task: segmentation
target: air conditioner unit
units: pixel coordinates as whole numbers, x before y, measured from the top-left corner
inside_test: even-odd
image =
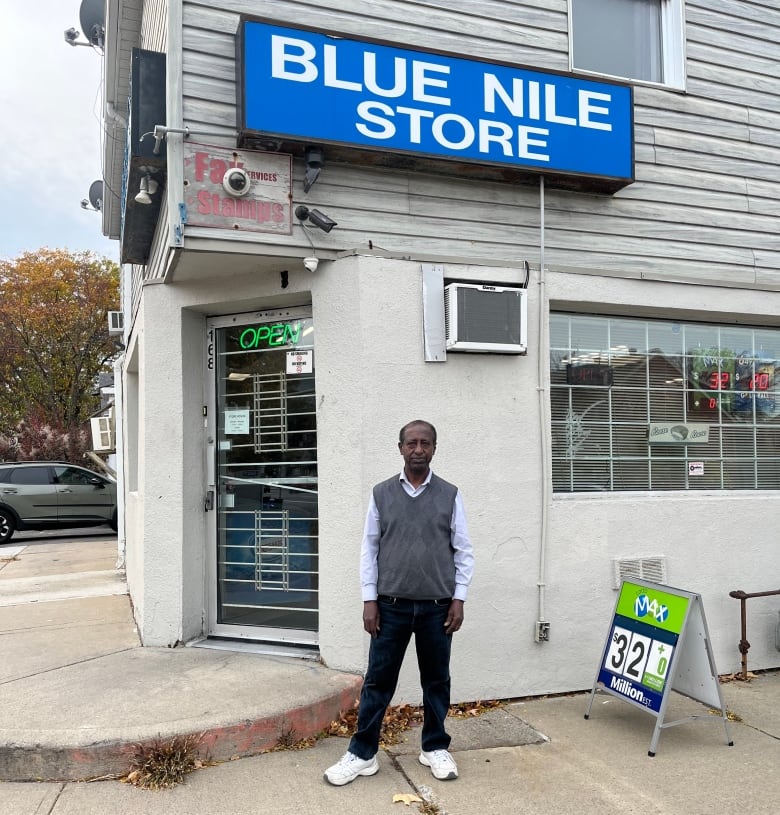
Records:
[[[98,452],[113,451],[115,448],[115,442],[113,416],[111,413],[110,415],[91,418],[91,430],[93,451]]]
[[[108,331],[109,335],[120,335],[124,333],[124,316],[122,311],[108,311]]]
[[[523,354],[527,353],[527,290],[522,288],[460,283],[452,283],[444,286],[445,310],[445,335],[447,351],[457,351],[487,353]]]

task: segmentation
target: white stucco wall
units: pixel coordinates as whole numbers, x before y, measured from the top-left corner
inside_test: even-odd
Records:
[[[719,672],[739,669],[739,603],[728,597],[729,590],[762,591],[777,587],[776,533],[780,530],[780,496],[774,493],[650,493],[552,496],[545,572],[540,577],[541,481],[541,420],[537,386],[539,272],[532,275],[529,291],[529,354],[524,357],[450,353],[445,364],[423,362],[421,273],[419,262],[357,256],[322,264],[315,275],[293,267],[284,291],[277,273],[232,276],[230,259],[214,257],[220,280],[148,286],[136,330],[140,333],[142,435],[140,443],[138,496],[128,500],[128,575],[145,644],[170,645],[202,634],[202,613],[208,598],[204,452],[205,316],[311,302],[314,316],[320,501],[320,652],[325,665],[349,671],[363,670],[369,642],[362,630],[357,554],[371,485],[401,468],[396,442],[399,427],[412,418],[426,418],[438,426],[439,444],[433,467],[462,489],[477,557],[476,577],[466,606],[466,624],[454,641],[453,699],[502,698],[591,687],[615,600],[613,558],[665,556],[670,585],[702,594]],[[706,320],[731,313],[752,314],[751,323],[775,323],[780,312],[780,294],[554,273],[547,276],[546,294],[553,305],[663,317],[674,314]],[[750,602],[750,668],[775,667],[780,661],[774,646],[777,598]],[[519,284],[519,270],[444,264],[447,277]],[[533,642],[541,578],[545,585],[544,613],[552,628],[549,644]],[[406,664],[396,700],[419,700],[413,657]],[[744,517],[761,517],[761,530],[744,529]]]

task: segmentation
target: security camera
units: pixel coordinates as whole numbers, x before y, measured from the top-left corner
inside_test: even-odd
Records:
[[[311,145],[305,148],[304,156],[306,165],[303,184],[304,192],[307,193],[318,178],[325,162],[325,157],[324,150],[321,146]]]
[[[295,216],[302,222],[307,220],[315,226],[328,234],[338,223],[320,211],[315,209],[310,209],[302,204],[295,208]]]
[[[251,185],[251,181],[248,173],[242,167],[231,167],[225,173],[222,180],[223,187],[228,194],[234,197],[241,197],[245,195],[249,192]]]
[[[326,233],[330,232],[337,223],[326,215],[318,210],[314,209],[310,209],[308,216],[308,220],[320,229]]]
[[[313,273],[317,271],[319,260],[317,257],[311,256],[313,257],[306,257],[302,260],[304,265],[307,270]]]
[[[318,169],[323,167],[325,161],[324,150],[321,146],[307,146],[305,149],[305,162],[308,167]]]
[[[76,45],[78,39],[80,35],[79,31],[72,27],[64,31],[64,37],[66,42],[71,45]]]

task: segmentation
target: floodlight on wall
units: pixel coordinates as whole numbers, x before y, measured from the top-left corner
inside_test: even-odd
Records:
[[[317,180],[324,165],[325,161],[324,147],[312,145],[306,147],[304,155],[306,166],[303,185],[304,192],[307,193]]]
[[[148,173],[142,177],[138,194],[136,195],[134,199],[138,204],[149,205],[152,203],[151,196],[155,194],[158,188],[158,182],[153,179],[149,173]]]

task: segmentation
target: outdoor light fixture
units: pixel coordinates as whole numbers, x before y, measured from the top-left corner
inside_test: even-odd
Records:
[[[302,204],[295,208],[295,215],[301,223],[302,228],[304,226],[303,222],[307,220],[312,224],[328,234],[337,224],[336,222],[320,211],[316,209],[310,209]]]
[[[158,182],[151,178],[150,174],[147,173],[141,180],[139,192],[134,199],[137,203],[145,205],[150,205],[152,201],[150,196],[156,194],[158,187]]]
[[[306,166],[303,185],[304,191],[306,194],[317,180],[325,162],[324,149],[320,146],[306,146],[304,155]]]

